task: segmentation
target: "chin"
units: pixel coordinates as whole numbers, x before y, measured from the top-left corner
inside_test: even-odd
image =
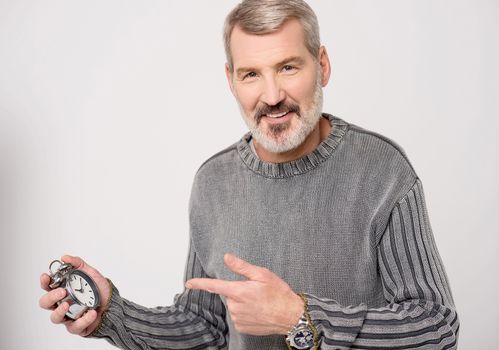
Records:
[[[285,153],[293,150],[299,147],[305,140],[308,135],[304,135],[300,133],[295,132],[290,135],[287,135],[276,138],[268,135],[263,136],[260,134],[258,138],[255,134],[254,136],[256,141],[267,151],[273,153]]]

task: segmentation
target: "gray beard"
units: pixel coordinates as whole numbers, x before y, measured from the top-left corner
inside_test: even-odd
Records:
[[[269,125],[269,129],[266,134],[259,126],[246,116],[240,105],[239,105],[243,118],[256,142],[269,152],[274,153],[284,153],[295,149],[300,146],[315,128],[321,117],[323,104],[323,91],[320,83],[321,79],[320,70],[318,73],[316,86],[312,103],[310,109],[302,111],[302,115],[297,115],[297,120],[298,124],[296,129],[293,134],[285,136],[281,136],[286,133],[290,127],[290,124]]]

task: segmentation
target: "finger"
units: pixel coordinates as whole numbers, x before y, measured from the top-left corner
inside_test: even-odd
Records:
[[[222,295],[226,297],[231,297],[236,284],[241,282],[233,281],[229,281],[217,279],[205,278],[194,278],[189,280],[185,284],[186,288],[192,289],[203,290],[207,291],[211,293],[214,293]]]
[[[235,273],[243,276],[251,280],[262,280],[265,276],[264,271],[267,271],[263,268],[255,265],[253,265],[246,261],[239,258],[232,254],[228,253],[224,255],[224,260],[226,265],[229,269]]]
[[[49,275],[45,273],[43,273],[40,277],[40,287],[46,291],[50,291],[52,290],[49,286],[51,279]]]
[[[39,306],[44,309],[50,310],[54,309],[55,306],[57,302],[63,299],[66,295],[66,290],[62,288],[57,288],[43,295],[39,300]]]
[[[66,327],[68,331],[69,332],[73,334],[84,335],[86,335],[87,331],[87,329],[97,318],[97,312],[94,310],[89,310],[89,311],[84,314],[84,315],[73,322],[66,323]]]
[[[63,262],[71,264],[74,268],[79,269],[80,269],[85,266],[85,262],[79,257],[68,255],[64,255],[61,259]]]
[[[63,302],[51,313],[51,317],[50,318],[52,322],[56,324],[62,323],[66,320],[64,318],[66,313],[69,309],[69,305],[67,302]]]

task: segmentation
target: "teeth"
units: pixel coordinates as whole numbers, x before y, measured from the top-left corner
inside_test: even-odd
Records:
[[[284,112],[280,114],[271,115],[273,114],[267,114],[267,117],[274,118],[279,118],[287,114],[289,112]]]

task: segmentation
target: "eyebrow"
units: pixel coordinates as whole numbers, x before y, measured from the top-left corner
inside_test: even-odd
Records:
[[[274,67],[277,68],[285,65],[291,63],[295,63],[298,65],[303,65],[305,61],[302,57],[298,56],[294,56],[286,58],[285,59],[275,64]],[[250,67],[241,67],[236,70],[236,75],[239,76],[244,73],[253,71],[257,71],[257,69]]]

